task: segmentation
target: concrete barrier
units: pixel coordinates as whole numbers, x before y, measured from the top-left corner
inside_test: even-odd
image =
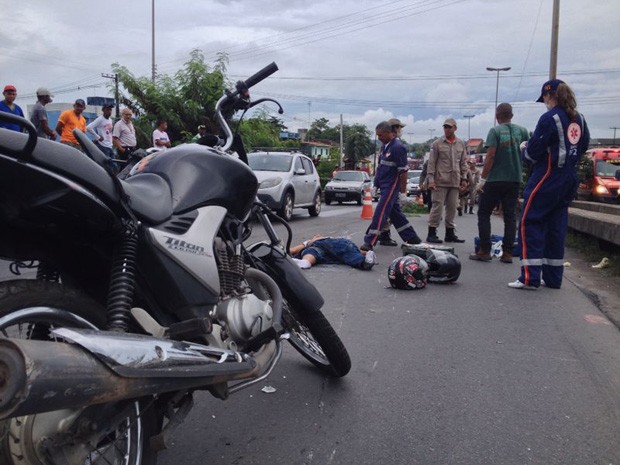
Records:
[[[574,201],[569,209],[568,226],[574,230],[620,246],[620,205],[615,205],[584,201]]]

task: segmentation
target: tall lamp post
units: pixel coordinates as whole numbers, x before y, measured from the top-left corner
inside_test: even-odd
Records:
[[[464,115],[463,117],[468,119],[468,142],[470,139],[470,120],[476,115]]]
[[[499,73],[502,71],[507,71],[511,69],[511,67],[496,68],[494,67],[487,67],[486,69],[489,71],[495,72],[497,73],[496,86],[496,92],[495,101],[494,114],[495,112],[496,107],[497,109],[498,101],[498,97],[499,77]],[[495,116],[495,124],[497,124],[497,120]]]
[[[619,127],[610,127],[610,129],[613,129],[614,133],[613,137],[613,141],[612,145],[615,146],[616,144],[616,130],[619,129],[620,129]]]

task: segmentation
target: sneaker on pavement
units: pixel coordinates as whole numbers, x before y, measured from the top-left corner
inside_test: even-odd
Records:
[[[367,251],[366,255],[365,253],[364,261],[362,265],[362,269],[366,270],[370,270],[374,265],[376,261],[376,255],[374,251]]]
[[[536,286],[528,285],[526,285],[518,279],[514,281],[509,283],[508,282],[508,286],[515,289],[536,290],[537,288]]]
[[[390,238],[386,238],[388,239],[379,240],[379,244],[385,246],[397,246],[398,244],[396,241]]]

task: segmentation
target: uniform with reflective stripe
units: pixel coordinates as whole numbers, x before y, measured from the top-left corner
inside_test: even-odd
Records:
[[[400,173],[407,170],[407,160],[406,149],[399,139],[395,138],[382,147],[374,185],[380,188],[380,198],[369,227],[364,238],[364,243],[372,246],[376,244],[381,230],[389,218],[403,240],[408,241],[418,236],[397,203],[400,190]]]
[[[527,285],[538,286],[542,277],[548,287],[561,288],[563,272],[564,242],[567,230],[568,207],[575,195],[578,184],[576,168],[580,158],[589,145],[589,131],[582,115],[577,116],[576,121],[572,122],[562,108],[557,106],[542,115],[523,155],[524,163],[531,163],[531,173],[523,193],[523,206],[518,231],[518,236],[521,258],[521,275],[519,280]],[[569,125],[572,133],[569,138]]]

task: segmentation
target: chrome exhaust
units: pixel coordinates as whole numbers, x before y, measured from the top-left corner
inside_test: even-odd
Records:
[[[20,339],[0,339],[0,419],[68,408],[80,408],[92,405],[182,390],[205,388],[210,385],[256,377],[269,368],[274,357],[279,355],[279,342],[271,341],[254,358],[243,353],[190,343],[134,334],[77,329],[59,328],[52,331],[53,336],[64,339],[68,343]]]

